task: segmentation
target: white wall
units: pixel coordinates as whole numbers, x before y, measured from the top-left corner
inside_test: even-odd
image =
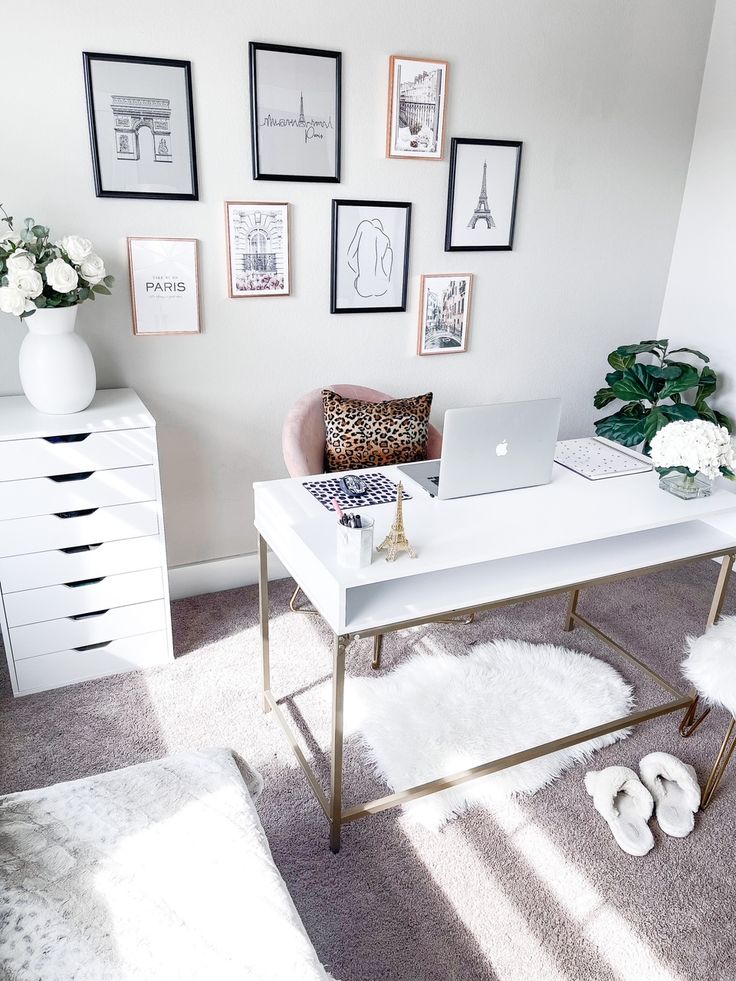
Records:
[[[311,388],[338,381],[364,383],[398,394],[434,390],[437,421],[448,405],[558,394],[564,396],[563,436],[591,430],[591,396],[601,381],[606,353],[618,344],[652,334],[658,322],[684,182],[713,7],[701,0],[466,0],[450,5],[444,2],[288,0],[269,5],[220,0],[205,7],[191,0],[63,5],[41,0],[31,8],[7,4],[2,18],[0,197],[17,216],[33,215],[59,234],[76,232],[92,238],[119,282],[113,298],[82,307],[79,326],[93,349],[101,387],[132,385],[159,419],[170,563],[180,564],[253,550],[251,481],[283,475],[279,427],[290,403]],[[201,198],[197,203],[145,202],[94,198],[80,57],[83,50],[184,58],[192,60]],[[388,63],[391,52],[449,59],[448,134],[524,140],[515,250],[510,253],[443,253],[447,163],[388,161],[383,157]],[[343,184],[332,186],[251,181],[246,43],[252,39],[339,49],[344,53]],[[409,307],[406,314],[333,316],[328,313],[330,200],[333,196],[408,199],[415,202]],[[125,258],[126,235],[194,236],[200,240],[205,333],[200,337],[133,338]],[[227,300],[223,208],[225,198],[290,200],[293,204],[293,294],[289,299]],[[429,359],[414,356],[419,273],[468,270],[477,274],[469,354]],[[24,329],[8,317],[0,319],[0,394],[18,393],[17,353]]]
[[[721,377],[722,386],[714,404],[736,420],[736,33],[736,0],[717,0],[688,175],[659,329],[661,337],[669,337],[674,342],[700,348],[711,357],[712,365]]]

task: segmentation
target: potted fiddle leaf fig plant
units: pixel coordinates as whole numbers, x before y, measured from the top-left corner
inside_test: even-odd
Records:
[[[657,432],[671,422],[702,419],[732,431],[731,419],[710,406],[708,400],[716,391],[718,382],[717,375],[709,365],[709,357],[698,350],[683,347],[670,350],[667,338],[620,346],[608,356],[608,363],[612,369],[605,377],[606,385],[598,390],[594,397],[594,408],[601,409],[617,401],[625,403],[611,414],[595,421],[596,434],[631,447],[642,445],[642,451],[649,454],[651,442]],[[697,366],[678,359],[680,354],[688,354],[702,364]]]

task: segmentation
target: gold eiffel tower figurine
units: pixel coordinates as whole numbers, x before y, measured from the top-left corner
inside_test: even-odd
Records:
[[[416,558],[416,553],[406,537],[403,521],[403,487],[400,481],[397,487],[397,498],[395,518],[390,530],[383,542],[377,546],[378,550],[387,549],[386,561],[394,561],[400,551],[406,551],[411,558]]]

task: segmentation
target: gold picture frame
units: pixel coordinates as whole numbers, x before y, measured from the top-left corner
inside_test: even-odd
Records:
[[[133,236],[127,238],[127,246],[133,334],[137,336],[180,335],[198,334],[202,332],[200,303],[198,242],[196,238]]]
[[[389,57],[389,74],[386,140],[386,157],[392,159],[417,159],[438,161],[443,160],[448,68],[448,62],[434,59],[395,55]]]
[[[465,353],[468,349],[473,278],[473,273],[439,273],[422,275],[420,279],[420,296],[417,338],[417,355],[424,356],[457,353]],[[435,290],[430,290],[430,281],[438,281]]]

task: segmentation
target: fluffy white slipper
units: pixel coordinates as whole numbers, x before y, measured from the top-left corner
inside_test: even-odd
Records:
[[[654,802],[652,796],[632,769],[622,766],[612,766],[600,771],[589,771],[585,777],[585,786],[596,808],[608,824],[618,845],[630,855],[642,856],[648,853],[654,845],[654,839],[647,822],[653,812]]]
[[[685,837],[693,830],[695,814],[699,807],[701,798],[701,792],[696,773],[693,767],[684,763],[672,755],[660,751],[646,755],[640,762],[640,772],[642,781],[653,797],[655,804],[655,815],[660,828],[669,836],[681,838]]]

